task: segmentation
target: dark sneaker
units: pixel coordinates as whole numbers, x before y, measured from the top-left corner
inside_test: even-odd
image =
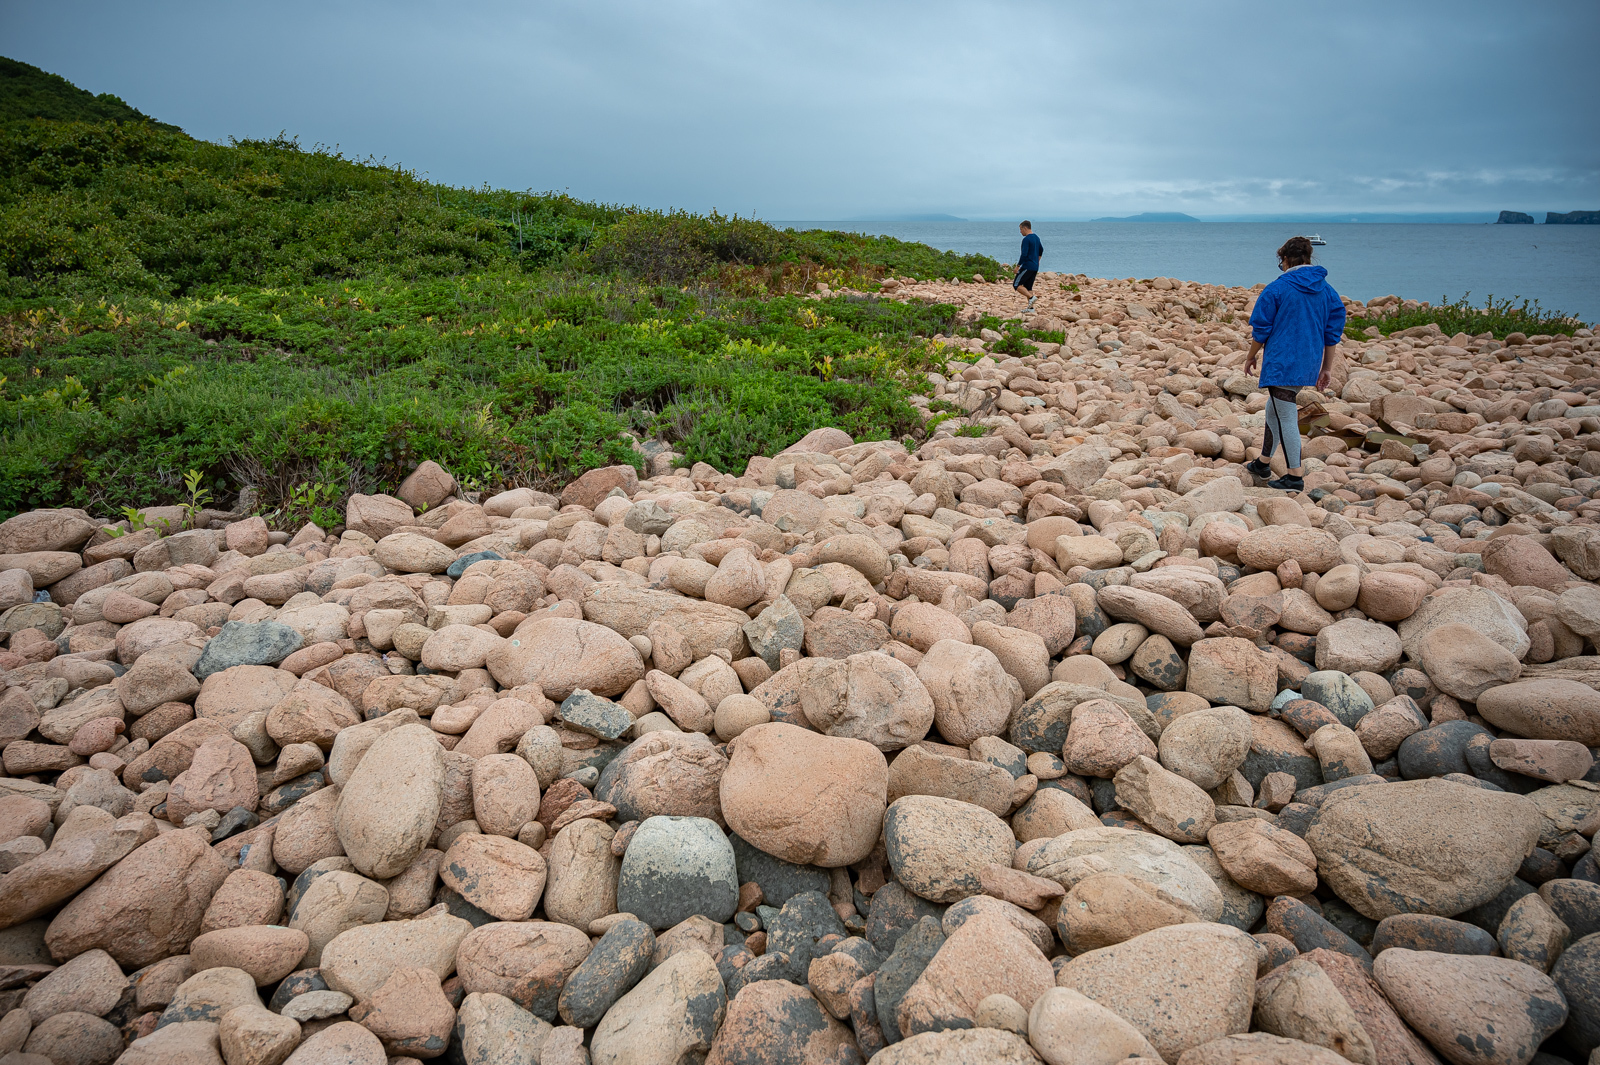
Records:
[[[1304,487],[1304,482],[1302,477],[1286,474],[1282,477],[1268,482],[1268,487],[1280,490],[1296,492],[1303,491]]]
[[[1269,466],[1258,459],[1250,462],[1246,465],[1246,469],[1250,472],[1252,476],[1258,479],[1266,479],[1271,477],[1271,470]]]

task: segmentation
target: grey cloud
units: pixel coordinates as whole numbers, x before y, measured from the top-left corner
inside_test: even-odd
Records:
[[[1078,217],[1131,211],[1436,210],[1600,208],[1600,67],[1591,56],[1600,10],[1591,0],[1557,0],[1513,7],[1483,2],[1301,4],[1156,2],[1115,4],[823,2],[778,6],[715,0],[674,4],[301,2],[241,5],[13,0],[0,9],[6,51],[212,139],[289,133],[403,163],[447,183],[566,189],[586,198],[807,219],[924,211],[980,216]]]

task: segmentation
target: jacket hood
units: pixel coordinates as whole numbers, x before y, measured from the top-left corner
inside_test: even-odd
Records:
[[[1325,290],[1327,273],[1324,267],[1317,265],[1308,265],[1290,269],[1281,275],[1281,279],[1305,293],[1317,293]]]

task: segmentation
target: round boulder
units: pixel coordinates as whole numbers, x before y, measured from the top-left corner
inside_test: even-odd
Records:
[[[794,864],[840,867],[862,860],[872,851],[882,830],[888,790],[888,764],[881,750],[862,740],[824,736],[794,725],[774,722],[747,729],[729,744],[731,759],[721,779],[720,792],[723,815],[734,832],[760,850]]]

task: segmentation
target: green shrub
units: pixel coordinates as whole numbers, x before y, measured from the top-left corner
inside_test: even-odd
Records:
[[[1464,332],[1471,337],[1487,332],[1499,340],[1512,333],[1570,335],[1585,324],[1561,312],[1544,310],[1537,300],[1517,302],[1515,298],[1496,301],[1491,294],[1481,307],[1472,306],[1469,292],[1453,302],[1442,296],[1439,306],[1422,305],[1408,310],[1395,305],[1391,313],[1346,319],[1345,336],[1354,339],[1362,338],[1366,329],[1376,327],[1383,335],[1435,323],[1446,336]]]

